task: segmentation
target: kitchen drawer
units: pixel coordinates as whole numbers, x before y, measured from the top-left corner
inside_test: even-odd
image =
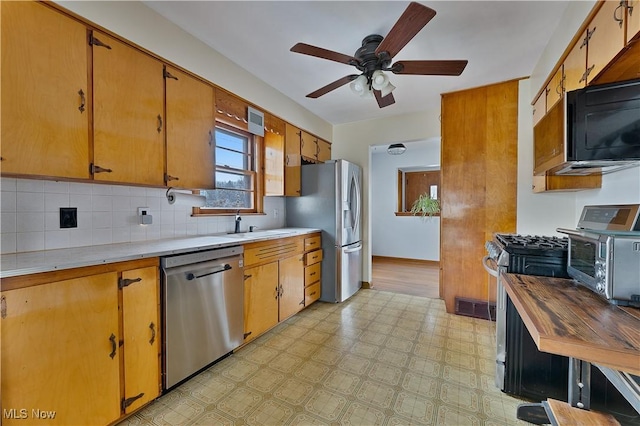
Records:
[[[310,266],[305,267],[305,274],[304,283],[306,287],[320,280],[321,276],[321,263],[316,263]]]
[[[318,282],[306,288],[305,289],[305,306],[309,306],[312,303],[319,299],[321,291],[320,284],[320,282]]]
[[[318,236],[310,237],[304,239],[304,250],[307,251],[313,250],[317,249],[321,247],[321,237],[319,234]]]
[[[321,261],[323,257],[323,253],[322,249],[320,249],[305,254],[304,258],[305,264],[305,266],[312,265]]]
[[[244,259],[245,267],[251,265],[260,264],[281,259],[294,254],[304,252],[303,248],[304,242],[302,237],[291,237],[272,241],[266,241],[246,244],[244,247]]]

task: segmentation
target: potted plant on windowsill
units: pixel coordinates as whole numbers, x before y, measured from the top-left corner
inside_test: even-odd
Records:
[[[411,209],[411,213],[414,215],[421,215],[424,220],[427,216],[431,217],[439,213],[440,213],[440,205],[439,200],[432,198],[428,193],[424,193],[419,195],[418,199],[416,199]]]

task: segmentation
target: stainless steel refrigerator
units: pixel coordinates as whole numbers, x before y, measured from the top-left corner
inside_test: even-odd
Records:
[[[286,222],[288,227],[309,227],[322,229],[322,240],[323,256],[320,300],[333,303],[345,301],[360,289],[362,281],[362,248],[361,213],[362,199],[361,193],[362,171],[358,165],[344,160],[333,160],[320,164],[307,164],[301,166],[301,197],[286,197]]]

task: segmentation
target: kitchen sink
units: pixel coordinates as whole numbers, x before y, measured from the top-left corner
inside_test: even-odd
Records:
[[[227,233],[225,237],[238,238],[257,238],[273,236],[283,236],[292,234],[292,232],[283,231],[275,230],[265,230],[263,231],[246,232],[236,233]]]

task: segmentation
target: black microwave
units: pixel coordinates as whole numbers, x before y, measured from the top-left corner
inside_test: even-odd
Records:
[[[640,163],[640,79],[593,86],[565,93],[566,156],[567,166],[577,171],[581,168],[602,168],[601,172],[606,172],[608,167],[618,167],[631,166]],[[571,174],[568,169],[564,174]]]

